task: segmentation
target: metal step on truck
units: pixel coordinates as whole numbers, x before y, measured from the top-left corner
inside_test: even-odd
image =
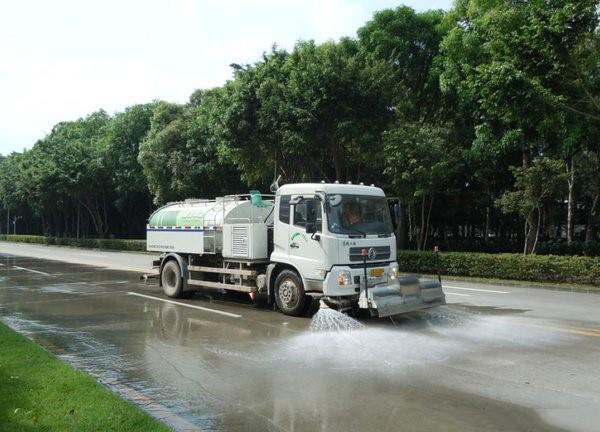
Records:
[[[359,184],[319,183],[288,184],[278,187],[276,181],[272,196],[253,191],[244,195],[231,195],[210,200],[192,199],[165,205],[150,216],[147,227],[147,250],[162,253],[153,264],[159,271],[159,282],[166,296],[177,297],[194,290],[224,290],[248,293],[251,300],[275,303],[283,314],[298,316],[305,314],[311,301],[316,298],[341,311],[367,309],[374,316],[384,317],[445,304],[445,296],[439,281],[400,275],[396,255],[395,225],[398,219],[398,204],[391,204],[381,188]]]

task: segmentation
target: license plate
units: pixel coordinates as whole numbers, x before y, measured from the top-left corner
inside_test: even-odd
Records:
[[[401,293],[404,295],[409,295],[419,293],[420,289],[419,285],[415,284],[413,285],[401,285],[400,290],[401,288]]]
[[[384,273],[384,269],[382,268],[372,268],[374,269],[370,269],[370,276],[375,277],[381,277]]]

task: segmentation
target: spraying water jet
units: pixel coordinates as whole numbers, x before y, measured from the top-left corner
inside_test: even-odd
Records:
[[[310,330],[314,332],[325,332],[351,330],[359,329],[365,326],[362,323],[335,309],[330,306],[322,297],[319,301],[319,309],[312,319],[310,327]]]

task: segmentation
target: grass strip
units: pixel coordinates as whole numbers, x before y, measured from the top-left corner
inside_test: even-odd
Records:
[[[142,431],[170,431],[170,429],[131,403],[122,399],[98,383],[90,376],[73,368],[25,337],[0,324],[0,430],[4,432],[13,431]]]

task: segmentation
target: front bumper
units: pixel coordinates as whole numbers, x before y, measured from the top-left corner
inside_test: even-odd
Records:
[[[400,314],[442,305],[446,303],[445,297],[441,284],[436,280],[418,279],[414,276],[403,276],[393,282],[387,279],[390,263],[382,263],[380,267],[371,265],[368,269],[368,273],[374,268],[381,268],[383,272],[380,277],[372,277],[368,275],[368,298],[365,294],[364,281],[364,268],[351,268],[347,266],[338,266],[328,274],[323,284],[323,294],[329,303],[341,309],[353,307],[358,303],[359,308],[368,309],[379,317],[383,317]],[[339,271],[349,271],[353,284],[344,286],[337,286],[336,278]]]
[[[406,276],[399,279],[399,283],[394,285],[380,285],[368,288],[368,295],[365,295],[365,291],[363,287],[360,293],[358,305],[362,309],[368,309],[379,317],[385,317],[424,309],[442,305],[446,303],[445,298],[441,284],[437,281],[433,280],[419,280],[415,277],[411,276]]]

